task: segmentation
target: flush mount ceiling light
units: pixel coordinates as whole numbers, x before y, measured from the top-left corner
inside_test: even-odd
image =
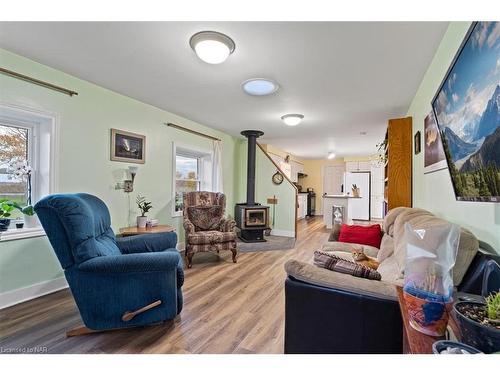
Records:
[[[335,158],[335,153],[331,152],[329,152],[327,157],[328,159],[332,159]]]
[[[295,126],[299,124],[301,122],[304,117],[304,115],[300,114],[286,114],[288,115],[283,115],[281,118],[286,125],[291,126]]]
[[[243,90],[248,94],[254,96],[263,96],[272,94],[277,91],[279,87],[278,83],[270,79],[262,78],[252,78],[243,82],[242,85]]]
[[[192,48],[200,59],[209,64],[219,64],[225,61],[228,57],[235,49],[235,43],[231,38],[224,34],[213,31],[203,31],[195,34],[191,37],[189,43]]]

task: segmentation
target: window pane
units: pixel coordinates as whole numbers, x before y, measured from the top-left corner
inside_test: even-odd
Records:
[[[194,179],[194,180],[198,179],[198,158],[187,157],[176,155],[176,179]]]
[[[28,163],[28,130],[26,129],[2,125],[0,125],[0,199],[5,198],[17,201],[22,204],[26,204],[26,195],[27,185],[25,180],[21,177],[15,177],[10,171],[10,166],[15,163],[20,162]]]
[[[194,181],[176,180],[176,184],[175,191],[176,189],[175,200],[175,211],[182,211],[183,207],[183,193],[185,192],[189,192],[198,191],[199,189],[199,183],[198,181]]]

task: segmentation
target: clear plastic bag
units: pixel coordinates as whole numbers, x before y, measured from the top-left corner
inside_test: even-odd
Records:
[[[404,297],[410,320],[410,324],[416,329],[427,334],[439,336],[443,334],[447,324],[448,316],[445,305],[452,303],[453,283],[452,273],[457,254],[460,235],[460,227],[450,223],[440,224],[423,229],[413,228],[411,224],[405,223],[406,260],[404,282]]]

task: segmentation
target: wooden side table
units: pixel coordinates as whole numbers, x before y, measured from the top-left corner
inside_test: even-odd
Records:
[[[119,230],[120,234],[125,237],[127,236],[131,236],[143,234],[150,234],[159,233],[174,232],[175,228],[171,226],[165,225],[159,225],[152,227],[140,228],[136,226],[121,228]]]
[[[445,336],[436,337],[427,335],[416,330],[410,325],[407,311],[404,304],[402,287],[398,286],[397,289],[399,302],[403,323],[403,353],[408,354],[432,354],[432,346],[436,340],[444,340]],[[450,310],[448,311],[449,315],[448,328],[455,337],[455,338],[460,339],[458,327]]]

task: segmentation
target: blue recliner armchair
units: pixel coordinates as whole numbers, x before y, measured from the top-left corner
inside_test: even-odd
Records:
[[[89,194],[63,194],[47,196],[38,202],[34,208],[60,262],[84,323],[88,330],[104,330],[146,325],[172,319],[181,311],[183,302],[181,289],[184,277],[181,257],[175,248],[177,237],[175,233],[149,234],[120,238],[116,238],[111,227],[110,214],[104,202],[98,198]]]

